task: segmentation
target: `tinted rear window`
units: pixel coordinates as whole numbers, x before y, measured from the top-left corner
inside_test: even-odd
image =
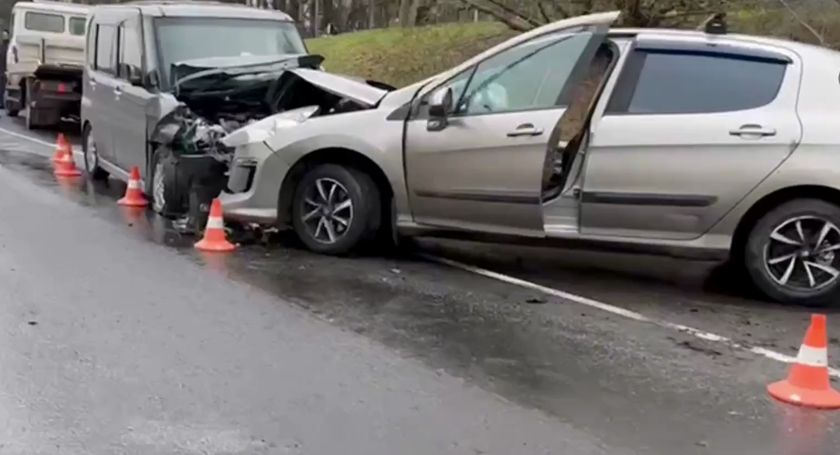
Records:
[[[725,112],[757,108],[771,103],[778,94],[786,69],[786,64],[768,60],[752,59],[729,55],[720,55],[642,52],[643,62],[637,83],[627,106],[617,109],[630,114],[688,114]]]
[[[87,19],[83,17],[70,17],[68,22],[70,34],[80,36],[84,36],[86,29],[86,23]]]
[[[24,25],[27,30],[58,33],[63,33],[65,29],[65,21],[64,16],[60,15],[46,13],[32,12],[25,12]]]

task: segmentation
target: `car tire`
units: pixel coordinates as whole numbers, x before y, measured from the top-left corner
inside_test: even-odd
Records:
[[[824,201],[815,199],[800,199],[784,203],[764,215],[755,225],[750,233],[744,249],[744,265],[755,286],[766,296],[778,302],[808,306],[824,306],[833,303],[840,295],[840,207]]]
[[[176,159],[170,148],[165,146],[160,146],[155,151],[149,164],[149,178],[145,188],[154,212],[166,218],[176,218],[187,213],[188,187],[179,176]]]
[[[99,164],[100,163],[98,153],[92,133],[92,127],[88,123],[83,130],[83,153],[85,169],[87,174],[91,180],[100,181],[107,180],[109,173],[101,168]]]
[[[292,222],[295,232],[303,244],[312,251],[323,254],[334,255],[343,255],[363,247],[375,239],[382,221],[382,210],[379,190],[369,175],[354,168],[333,164],[323,164],[312,169],[306,173],[295,188],[292,210]]]

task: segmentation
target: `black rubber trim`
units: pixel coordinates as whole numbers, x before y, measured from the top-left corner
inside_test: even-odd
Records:
[[[707,207],[717,202],[718,197],[703,195],[686,195],[643,193],[623,193],[601,192],[584,192],[582,195],[582,202],[587,203],[612,204],[619,205],[662,206],[689,207]]]
[[[792,63],[792,59],[785,55],[769,51],[738,46],[722,43],[714,43],[682,42],[671,40],[641,40],[636,43],[635,50],[669,54],[670,53],[716,56],[762,62],[788,64]]]
[[[415,191],[415,196],[422,197],[444,199],[449,199],[482,202],[518,204],[540,204],[540,196],[526,196],[499,194],[486,194],[458,192],[442,192],[424,191]]]

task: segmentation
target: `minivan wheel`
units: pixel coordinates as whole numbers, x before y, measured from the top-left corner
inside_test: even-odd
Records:
[[[323,254],[338,255],[345,254],[361,247],[374,239],[380,227],[382,210],[379,190],[371,178],[365,173],[353,168],[334,164],[322,164],[306,173],[296,187],[294,195],[292,219],[295,232],[308,249]]]
[[[146,192],[152,203],[152,208],[155,213],[168,218],[173,218],[184,215],[186,211],[187,192],[178,177],[176,160],[169,147],[161,146],[156,150],[151,159]]]
[[[86,173],[91,179],[100,181],[108,179],[108,173],[100,167],[98,153],[92,132],[92,128],[89,123],[83,130],[83,148],[84,162]]]
[[[782,204],[761,218],[751,232],[746,245],[744,259],[746,268],[757,287],[767,296],[777,301],[808,306],[822,306],[832,303],[840,294],[840,207],[822,200],[810,199],[799,199]]]

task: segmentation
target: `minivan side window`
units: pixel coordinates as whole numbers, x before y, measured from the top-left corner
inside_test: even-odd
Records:
[[[65,20],[64,16],[55,14],[26,11],[24,18],[24,27],[29,30],[36,31],[58,33],[63,33],[65,29]]]
[[[138,19],[130,19],[120,24],[119,29],[119,77],[124,78],[128,78],[127,67],[131,68],[134,74],[138,74],[142,68],[142,48],[140,36],[140,23]]]
[[[109,74],[116,75],[116,27],[111,25],[97,25],[96,51],[95,69]]]
[[[86,23],[87,19],[84,17],[70,17],[68,22],[69,28],[69,34],[77,36],[84,36],[86,31]]]
[[[606,114],[640,115],[720,113],[758,108],[769,104],[776,98],[784,78],[787,64],[781,61],[728,54],[718,54],[694,52],[651,51],[637,50],[626,65],[612,98],[609,103]]]

